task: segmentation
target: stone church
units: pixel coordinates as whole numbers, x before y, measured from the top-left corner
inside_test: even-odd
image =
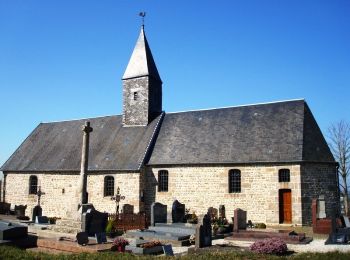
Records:
[[[337,165],[321,132],[305,100],[295,100],[185,112],[167,113],[162,110],[162,83],[142,26],[140,34],[122,79],[123,93],[123,114],[112,116],[39,124],[1,168],[4,174],[3,187],[3,198],[7,203],[28,205],[26,214],[29,215],[37,200],[36,193],[40,185],[42,193],[41,202],[43,214],[52,217],[70,218],[76,211],[75,199],[80,170],[82,138],[81,126],[88,120],[94,129],[90,136],[90,145],[87,184],[88,199],[98,211],[115,212],[115,202],[111,200],[118,187],[125,198],[120,204],[132,204],[136,212],[150,213],[150,205],[154,202],[167,204],[169,212],[175,198],[197,214],[204,214],[208,208],[225,204],[227,216],[233,216],[234,209],[239,208],[247,211],[248,220],[270,224],[286,223],[299,224],[309,224],[311,220],[311,200],[321,195],[325,196],[326,214],[338,209]]]

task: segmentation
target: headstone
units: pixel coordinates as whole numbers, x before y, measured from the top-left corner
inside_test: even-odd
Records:
[[[96,233],[95,236],[97,244],[107,243],[105,242],[107,242],[106,233],[104,232],[100,232],[102,233]]]
[[[319,196],[319,198],[317,202],[317,218],[322,219],[322,218],[326,218],[325,204],[325,200],[323,195]]]
[[[36,217],[38,216],[42,216],[42,208],[38,205],[37,205],[33,208],[32,213],[32,221],[34,222],[36,221]]]
[[[205,214],[203,218],[200,218],[200,222],[197,226],[196,228],[195,245],[198,248],[207,247],[212,245],[212,236],[211,219],[209,215],[207,214]]]
[[[88,235],[93,236],[98,233],[104,233],[108,222],[108,213],[103,213],[96,210],[91,209],[91,211],[87,212],[83,215],[82,228]]]
[[[25,216],[25,211],[27,207],[27,205],[15,205],[14,209],[15,213],[16,216],[23,217]]]
[[[38,224],[48,224],[49,222],[49,220],[47,216],[36,216],[35,223]]]
[[[225,210],[225,206],[224,205],[220,205],[219,208],[219,217],[222,218],[226,218]]]
[[[124,214],[134,214],[134,206],[129,204],[124,204],[122,209]]]
[[[87,245],[89,241],[88,236],[89,235],[85,232],[79,232],[78,234],[77,232],[76,238],[79,245]]]
[[[218,218],[218,209],[211,207],[208,208],[208,213],[211,219]]]
[[[172,245],[170,244],[166,245],[164,245],[162,246],[164,254],[166,255],[164,256],[174,256],[174,251],[173,253]]]
[[[176,200],[173,202],[172,209],[172,222],[175,223],[183,223],[185,219],[185,204],[180,203],[178,200]]]
[[[241,229],[245,230],[247,226],[247,212],[239,208],[234,210],[234,226],[233,228],[234,232],[238,232]]]
[[[167,223],[167,206],[157,202],[153,202],[151,206],[151,225],[154,226],[156,222],[157,223]]]

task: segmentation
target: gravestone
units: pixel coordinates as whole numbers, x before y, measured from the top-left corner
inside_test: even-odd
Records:
[[[207,213],[208,211],[208,214],[211,219],[216,218],[218,218],[218,209],[211,207],[209,207]]]
[[[245,230],[247,226],[247,212],[239,208],[234,210],[234,225],[233,230],[234,232],[238,232],[241,229]]]
[[[172,245],[170,244],[166,245],[164,245],[162,246],[164,254],[166,255],[164,256],[174,256],[174,251],[173,253]]]
[[[4,221],[0,221],[0,240],[13,240],[27,237],[28,235],[28,227],[15,223]]]
[[[178,200],[176,200],[173,202],[172,209],[172,222],[175,223],[183,223],[185,219],[185,204],[180,203]]]
[[[87,245],[89,241],[88,236],[89,235],[85,232],[79,232],[78,234],[77,232],[76,238],[79,245]]]
[[[95,234],[104,233],[108,222],[108,213],[103,213],[93,209],[89,209],[83,216],[82,227],[83,231],[87,233],[90,236],[95,236]]]
[[[211,217],[207,214],[205,214],[203,218],[200,218],[199,223],[196,228],[195,243],[196,248],[198,248],[207,247],[212,245],[212,236]]]
[[[23,217],[25,216],[25,211],[27,207],[27,205],[15,205],[14,209],[15,213],[16,216]]]
[[[318,200],[317,201],[317,218],[322,219],[322,218],[326,218],[325,204],[325,200],[323,195],[320,195]]]
[[[122,210],[124,214],[134,214],[134,206],[130,204],[124,204]]]
[[[48,224],[49,222],[49,220],[47,216],[36,216],[35,223],[38,224]]]
[[[225,206],[224,205],[220,205],[219,208],[219,217],[222,218],[226,218],[225,210]]]
[[[157,223],[167,223],[167,205],[162,204],[157,202],[153,202],[151,206],[151,225],[154,226],[156,222]]]
[[[34,222],[36,221],[36,217],[38,216],[42,216],[42,210],[41,206],[37,205],[33,208],[32,213],[32,221]]]
[[[100,233],[96,233],[95,236],[97,244],[107,243],[105,242],[107,242],[106,233],[104,232]]]

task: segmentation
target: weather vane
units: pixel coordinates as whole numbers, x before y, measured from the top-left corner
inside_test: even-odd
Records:
[[[139,15],[140,16],[142,17],[142,27],[144,27],[144,17],[146,16],[146,12],[140,12]]]

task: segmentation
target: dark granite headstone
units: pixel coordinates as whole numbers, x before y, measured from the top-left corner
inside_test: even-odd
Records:
[[[0,221],[0,240],[11,240],[16,239],[23,238],[27,237],[28,233],[28,228],[27,226],[23,226],[19,224],[14,223],[5,221]]]
[[[86,213],[83,214],[82,223],[82,228],[89,236],[93,236],[98,233],[104,233],[107,225],[108,219],[108,213],[103,213],[93,209],[89,209]]]
[[[34,222],[36,221],[36,217],[38,216],[42,216],[42,208],[38,205],[34,207],[32,213],[32,221]]]
[[[234,210],[234,226],[233,228],[234,232],[238,232],[238,230],[243,229],[244,231],[247,227],[247,212],[239,208]]]
[[[48,224],[49,222],[49,220],[47,216],[36,216],[35,223],[38,224]]]
[[[185,204],[180,203],[178,200],[176,200],[173,202],[172,209],[172,222],[175,223],[183,223],[185,220]]]
[[[15,205],[14,209],[15,213],[15,215],[21,217],[25,216],[25,211],[27,207],[27,205]]]
[[[124,204],[122,210],[124,214],[134,214],[134,206],[130,204]]]
[[[104,232],[100,232],[102,233],[97,233],[95,234],[96,240],[97,243],[100,244],[105,243],[107,242],[106,233]]]
[[[219,217],[218,216],[218,209],[211,207],[209,207],[208,210],[208,214],[211,219]]]
[[[219,208],[219,217],[222,218],[226,218],[225,207],[224,205],[220,205]]]
[[[195,245],[198,248],[207,247],[212,245],[212,234],[211,221],[211,217],[207,214],[206,213],[202,219],[200,219],[200,223],[198,224],[196,228]]]
[[[167,205],[162,204],[157,202],[153,202],[151,206],[151,225],[154,226],[156,222],[157,223],[167,223]]]
[[[89,235],[85,232],[79,232],[78,234],[77,232],[76,238],[79,245],[87,245],[89,241],[88,236]]]
[[[164,256],[174,256],[174,251],[173,253],[172,245],[170,244],[166,245],[164,245],[162,246],[164,254],[166,255]]]

